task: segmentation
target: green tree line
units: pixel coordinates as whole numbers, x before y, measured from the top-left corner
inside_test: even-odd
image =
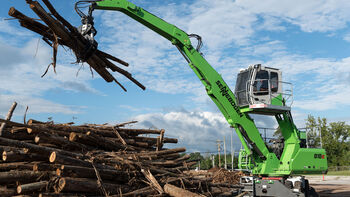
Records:
[[[349,125],[342,121],[328,123],[327,119],[318,117],[317,120],[314,116],[309,115],[306,121],[307,136],[307,140],[309,147],[318,147],[322,146],[326,151],[329,166],[350,166],[350,125]]]
[[[195,152],[190,154],[190,159],[188,160],[194,161],[198,161],[198,163],[192,167],[195,168],[199,168],[202,170],[206,170],[210,169],[214,167],[219,167],[219,163],[221,168],[224,168],[225,161],[225,157],[224,154],[220,154],[220,163],[219,160],[219,155],[217,154],[202,156],[199,152]],[[231,163],[232,159],[232,154],[228,154],[226,155],[227,169],[231,169],[232,167]],[[234,159],[233,164],[233,169],[237,169],[238,167],[238,155],[235,155],[233,158]],[[213,166],[213,155],[214,157],[214,165],[216,166]]]
[[[307,139],[307,143],[309,148],[318,148],[322,146],[326,151],[329,166],[350,166],[350,125],[345,122],[341,121],[335,122],[328,122],[326,118],[316,118],[310,114],[306,120]],[[199,168],[205,170],[215,167],[218,167],[221,162],[221,167],[224,167],[224,154],[220,155],[220,163],[219,160],[219,154],[212,155],[208,155],[204,156],[198,152],[190,154],[190,160],[199,162],[193,168]],[[232,169],[231,165],[232,155],[227,153],[226,157],[227,165],[228,169]],[[238,169],[238,155],[234,155],[234,169]],[[278,128],[273,136],[278,137],[276,138],[282,137]],[[212,158],[214,156],[214,167]]]

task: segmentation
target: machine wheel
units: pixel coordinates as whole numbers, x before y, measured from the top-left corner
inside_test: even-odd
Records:
[[[319,196],[313,187],[309,187],[309,197],[319,197]]]
[[[309,181],[307,180],[306,179],[304,183],[305,183],[304,191],[305,193],[305,197],[310,197],[310,192]]]
[[[293,188],[293,184],[292,181],[287,181],[289,180],[285,181],[285,185],[288,189],[292,189]]]
[[[298,190],[304,193],[304,187],[303,189],[301,181],[296,181],[294,187],[296,189],[300,189]]]

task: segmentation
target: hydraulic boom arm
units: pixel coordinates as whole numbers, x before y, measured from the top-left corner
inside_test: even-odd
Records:
[[[126,0],[103,0],[101,1],[96,1],[93,5],[93,9],[120,11],[144,25],[170,41],[174,45],[175,45],[187,61],[190,67],[195,73],[205,87],[207,93],[220,110],[228,122],[231,127],[235,128],[236,132],[242,143],[248,155],[250,155],[255,165],[253,169],[253,174],[270,175],[276,171],[280,163],[275,154],[270,152],[260,134],[252,118],[246,113],[242,112],[239,106],[237,105],[235,96],[223,79],[203,57],[199,51],[191,44],[190,37],[187,33],[173,25],[168,23],[154,15]],[[284,175],[289,175],[291,171],[287,170]],[[278,175],[282,175],[280,171]]]

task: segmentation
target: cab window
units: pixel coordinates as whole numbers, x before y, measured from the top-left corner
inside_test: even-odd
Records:
[[[271,92],[275,93],[276,92],[278,91],[278,81],[279,81],[278,77],[278,73],[274,72],[271,72],[270,75],[270,80]]]
[[[257,95],[267,95],[269,91],[268,89],[268,85],[269,75],[268,71],[261,70],[257,72],[253,86],[254,86],[254,94]]]

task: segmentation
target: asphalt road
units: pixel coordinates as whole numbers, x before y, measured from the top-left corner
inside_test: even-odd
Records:
[[[315,188],[316,192],[321,196],[319,197],[350,197],[350,176],[330,176],[326,175],[325,177],[324,175],[324,181],[322,176],[306,176],[306,179],[308,179],[311,186]]]

